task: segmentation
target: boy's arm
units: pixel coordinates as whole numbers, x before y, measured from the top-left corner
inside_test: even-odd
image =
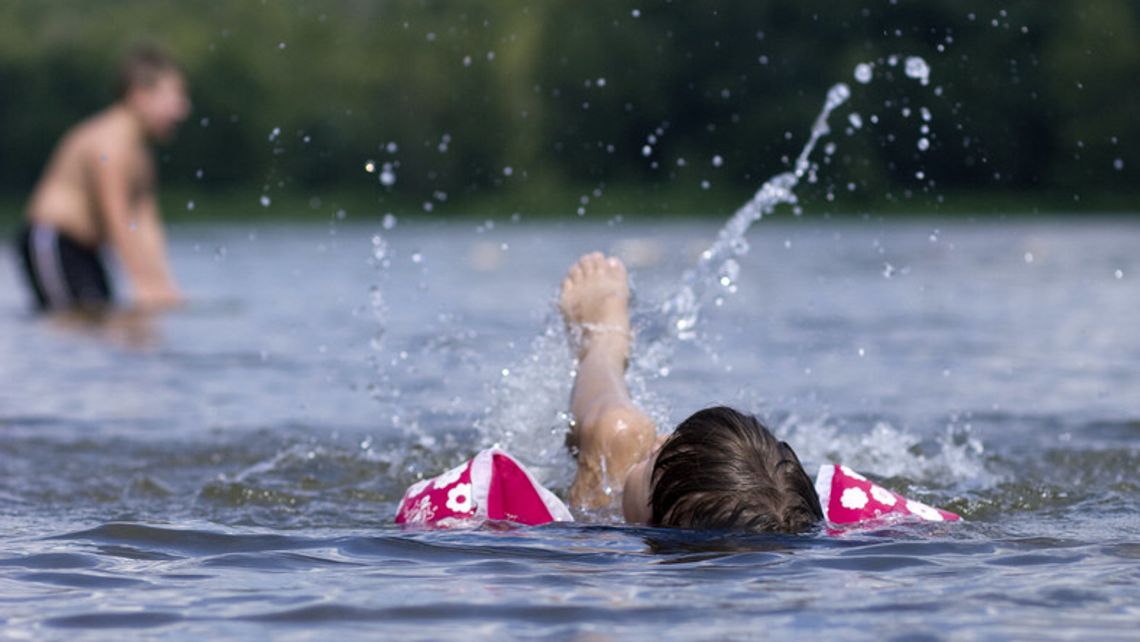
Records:
[[[166,258],[165,237],[159,218],[157,204],[153,195],[147,195],[137,207],[131,208],[131,152],[125,144],[109,150],[96,160],[94,172],[97,202],[111,243],[132,284],[137,305],[148,308],[172,306],[180,302],[181,297],[173,281]]]
[[[630,348],[629,290],[626,269],[618,259],[594,253],[583,257],[571,267],[562,285],[561,308],[568,326],[581,333],[578,368],[571,403],[575,424],[570,434],[569,444],[578,450],[578,472],[570,493],[571,503],[578,507],[601,508],[610,505],[622,493],[630,469],[649,455],[655,442],[655,428],[652,420],[631,401],[624,375]]]
[[[571,401],[571,409],[576,423],[570,439],[578,449],[578,472],[570,492],[571,503],[577,507],[600,508],[610,505],[620,493],[630,469],[651,452],[656,440],[656,425],[631,399],[624,378],[624,358],[614,358],[620,351],[606,346],[611,339],[605,335],[595,335],[580,362]]]
[[[162,224],[157,198],[152,194],[145,197],[140,204],[136,233],[138,242],[149,259],[149,281],[146,289],[139,289],[137,296],[139,304],[145,307],[165,307],[179,304],[184,300],[173,278],[168,257],[165,230]]]

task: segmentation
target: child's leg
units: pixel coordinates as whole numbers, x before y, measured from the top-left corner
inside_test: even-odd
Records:
[[[606,506],[619,496],[630,468],[648,456],[654,445],[656,432],[652,420],[632,402],[623,376],[629,355],[630,338],[628,276],[620,260],[595,253],[581,258],[570,270],[562,286],[561,309],[568,324],[582,333],[579,363],[571,403],[575,423],[569,441],[578,448],[578,472],[570,492],[571,504],[578,507],[597,508]]]

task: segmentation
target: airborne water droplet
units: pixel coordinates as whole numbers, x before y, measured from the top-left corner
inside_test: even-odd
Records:
[[[396,175],[393,170],[393,166],[389,163],[385,163],[383,166],[378,178],[379,182],[386,187],[392,187],[396,182]]]
[[[916,56],[906,57],[905,66],[905,72],[908,77],[919,80],[920,84],[926,86],[929,82],[930,69],[926,62],[921,58]]]
[[[851,94],[849,86],[844,83],[838,83],[829,90],[825,103],[825,111],[829,111],[834,109],[849,99]]]
[[[873,69],[871,64],[867,63],[858,63],[854,70],[854,77],[859,83],[864,84],[871,82],[873,75]]]

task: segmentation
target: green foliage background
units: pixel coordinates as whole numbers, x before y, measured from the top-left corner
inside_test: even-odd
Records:
[[[797,0],[643,0],[404,0],[383,2],[279,0],[8,0],[0,5],[0,193],[23,198],[65,127],[107,103],[115,61],[129,43],[156,40],[176,54],[189,71],[196,111],[176,142],[160,152],[164,182],[180,195],[238,194],[253,211],[259,194],[312,200],[340,195],[410,207],[433,201],[435,213],[460,213],[480,207],[572,211],[589,199],[589,208],[655,212],[673,208],[715,213],[740,201],[797,152],[830,84],[843,80],[855,89],[851,106],[869,125],[847,136],[842,112],[834,121],[838,149],[805,198],[823,207],[935,209],[1004,198],[1028,208],[1133,210],[1140,165],[1140,4],[1134,0]],[[877,81],[866,86],[852,82],[854,64],[895,54],[921,54],[933,67],[931,86],[923,88],[886,64],[876,65]],[[367,160],[398,163],[396,186],[386,189],[362,169]],[[916,149],[921,105],[933,112],[933,149],[923,154]],[[658,127],[664,131],[650,158],[640,150]]]

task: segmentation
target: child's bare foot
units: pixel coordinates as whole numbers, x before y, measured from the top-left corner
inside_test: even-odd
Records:
[[[571,267],[562,284],[561,311],[571,331],[580,334],[579,358],[584,358],[586,354],[595,350],[603,350],[619,360],[623,365],[628,358],[630,341],[629,296],[628,275],[622,262],[615,257],[608,257],[596,252],[583,257]]]

